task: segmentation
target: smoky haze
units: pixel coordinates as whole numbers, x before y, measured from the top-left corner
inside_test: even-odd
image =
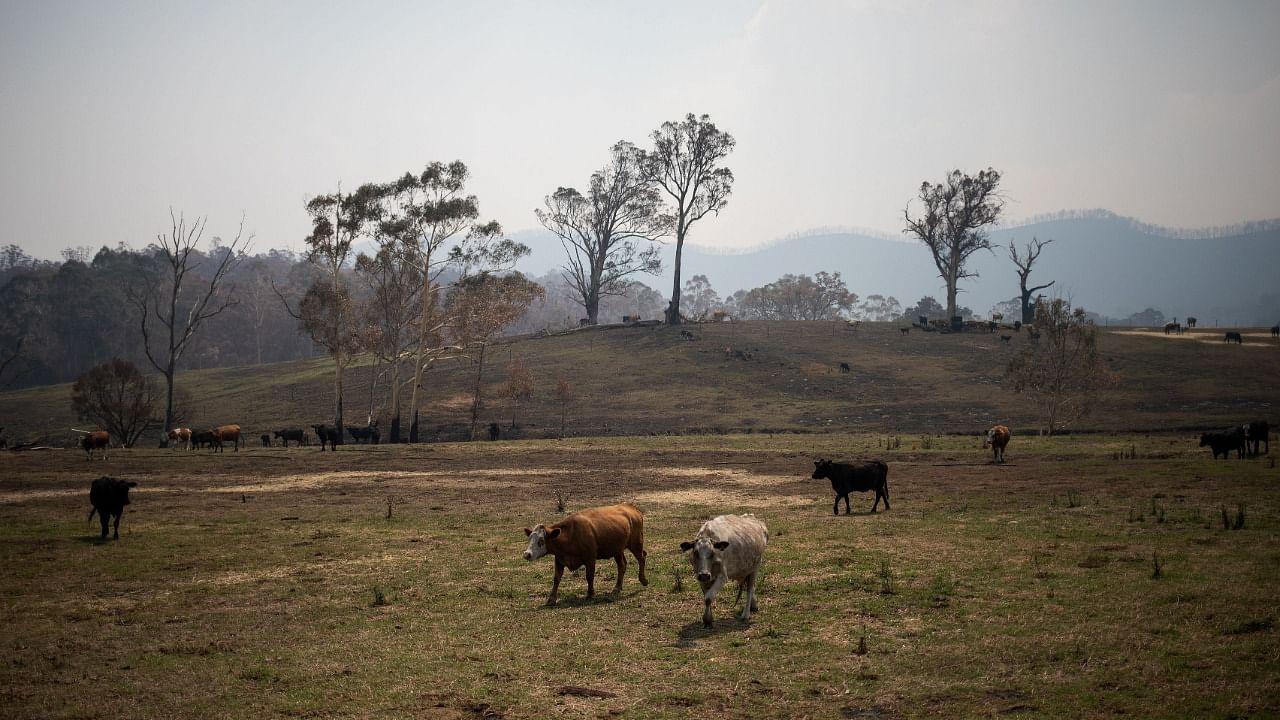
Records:
[[[1279,216],[1280,118],[1280,4],[1272,2],[1043,2],[906,3],[865,0],[835,3],[313,3],[6,2],[0,8],[0,157],[0,227],[4,240],[45,258],[68,246],[144,245],[165,229],[169,208],[209,218],[210,235],[233,235],[242,213],[261,247],[300,248],[308,227],[302,203],[316,194],[389,179],[434,160],[464,160],[484,216],[513,231],[537,226],[532,212],[557,186],[583,186],[620,138],[644,145],[651,130],[688,112],[707,113],[739,142],[728,162],[738,181],[722,216],[695,229],[691,242],[714,247],[752,247],[809,227],[849,225],[899,233],[903,207],[921,183],[952,169],[999,168],[1013,218],[1077,207],[1101,207],[1170,227],[1218,225]]]

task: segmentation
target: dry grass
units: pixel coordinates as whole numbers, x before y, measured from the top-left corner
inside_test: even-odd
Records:
[[[1280,472],[1261,461],[1213,461],[1188,438],[1169,436],[1014,438],[1006,466],[993,466],[971,437],[932,437],[930,449],[878,449],[885,436],[834,434],[529,441],[364,449],[243,451],[215,457],[133,450],[90,464],[72,452],[0,455],[0,610],[7,619],[1,639],[0,696],[7,717],[504,717],[969,717],[1028,712],[1042,716],[1269,716],[1280,712],[1274,593],[1280,585]],[[566,577],[559,608],[543,608],[552,564],[523,562],[523,527],[553,518],[555,489],[566,492],[570,509],[630,499],[645,509],[650,587],[638,585],[633,562],[621,593],[585,603],[582,574]],[[685,562],[676,549],[706,516],[753,510],[771,526],[757,613],[745,627],[732,619],[732,587],[716,601],[716,627],[703,630],[695,582],[673,594],[673,571]],[[870,496],[856,496],[854,516],[832,517],[830,488],[808,479],[813,456],[886,456],[894,510],[869,516]],[[86,517],[88,481],[104,472],[139,481],[118,542],[98,544]],[[1245,528],[1222,530],[1218,508],[1248,507]],[[614,568],[602,562],[597,587],[612,588]],[[1116,460],[1120,448],[1136,448],[1136,459]]]

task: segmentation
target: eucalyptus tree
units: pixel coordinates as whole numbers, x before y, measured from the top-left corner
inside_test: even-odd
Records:
[[[674,207],[673,229],[676,239],[673,288],[670,304],[665,312],[668,324],[680,324],[682,250],[692,225],[710,213],[717,213],[725,206],[732,191],[734,176],[729,168],[720,166],[737,144],[732,136],[716,127],[707,115],[696,116],[690,113],[681,121],[664,123],[651,134],[653,148],[641,153],[641,163],[645,176],[667,195]]]
[[[991,243],[984,229],[997,221],[1003,207],[1003,200],[998,193],[1001,174],[990,167],[972,177],[957,170],[950,171],[941,183],[922,182],[918,196],[922,206],[919,216],[912,216],[910,202],[904,210],[906,226],[904,233],[912,235],[928,247],[947,291],[947,318],[956,316],[958,281],[978,275],[965,269],[970,256],[979,250],[991,250]]]
[[[573,187],[561,187],[544,199],[545,209],[534,210],[541,224],[560,238],[568,256],[563,275],[579,297],[591,325],[598,324],[601,297],[621,294],[625,289],[624,278],[636,273],[657,274],[662,269],[659,248],[654,242],[669,232],[673,220],[663,212],[661,193],[644,176],[640,163],[641,153],[633,144],[623,141],[612,146],[609,164],[591,175],[586,196]]]
[[[208,218],[198,218],[189,225],[182,214],[175,216],[171,210],[171,232],[159,234],[143,264],[139,282],[126,287],[126,295],[137,310],[145,355],[155,369],[164,376],[166,390],[164,429],[171,429],[174,418],[174,384],[179,361],[203,323],[238,303],[234,293],[223,292],[227,276],[243,258],[253,236],[244,235],[244,222],[242,218],[235,236],[229,244],[217,246],[208,255],[198,251]]]
[[[403,386],[401,375],[405,365],[404,361],[414,348],[420,308],[419,301],[422,285],[413,248],[402,248],[380,237],[381,245],[374,255],[361,253],[356,260],[356,272],[366,285],[369,297],[364,309],[363,325],[365,336],[364,347],[388,366],[391,422],[390,442],[400,442]]]
[[[465,277],[475,271],[509,269],[516,260],[529,252],[528,247],[504,237],[498,222],[481,223],[477,197],[464,192],[470,171],[462,161],[431,162],[419,174],[407,173],[397,180],[377,187],[376,233],[399,252],[404,261],[414,264],[420,281],[418,322],[415,342],[411,400],[412,418],[409,435],[411,443],[418,440],[424,372],[435,358],[448,351],[443,343],[443,332],[450,320],[442,301],[441,292],[445,279]]]

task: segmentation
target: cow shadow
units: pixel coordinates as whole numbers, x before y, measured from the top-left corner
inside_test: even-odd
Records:
[[[109,536],[106,538],[102,538],[96,534],[83,536],[76,536],[75,539],[78,542],[83,544],[100,545],[116,542]]]
[[[607,604],[639,596],[640,590],[636,590],[617,592],[610,591],[596,594],[593,598],[586,598],[585,591],[581,594],[571,597],[561,596],[556,605],[549,606],[544,603],[539,607],[540,610],[551,611],[568,608],[590,607],[596,605]]]
[[[736,611],[734,614],[714,620],[713,625],[709,628],[704,626],[700,619],[683,626],[679,632],[675,643],[677,647],[686,648],[695,647],[698,640],[709,638],[732,633],[742,633],[751,627],[751,622],[743,622],[738,619]]]

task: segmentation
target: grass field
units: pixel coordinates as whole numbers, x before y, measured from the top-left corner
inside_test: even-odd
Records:
[[[831,433],[586,439],[314,449],[255,449],[218,455],[134,449],[91,463],[72,450],[3,454],[0,471],[0,708],[11,718],[218,717],[540,718],[545,717],[1272,717],[1280,715],[1280,649],[1275,598],[1280,585],[1280,472],[1269,458],[1212,462],[1189,434],[1013,438],[1005,465],[993,466],[976,438],[913,434],[887,449],[888,435]],[[650,586],[641,588],[631,567],[622,592],[585,603],[582,576],[565,576],[559,607],[545,608],[552,562],[525,563],[523,527],[556,519],[554,491],[564,492],[570,510],[631,499],[645,510]],[[753,511],[771,527],[761,580],[759,613],[745,626],[733,619],[733,589],[720,594],[714,629],[701,628],[699,596],[679,547],[707,516]],[[881,456],[889,462],[892,511],[869,515],[869,495],[854,496],[855,514],[832,517],[830,486],[807,478],[816,456]],[[138,481],[117,542],[97,543],[97,523],[86,524],[88,483],[102,473]],[[614,567],[604,562],[596,586],[611,589]]]

